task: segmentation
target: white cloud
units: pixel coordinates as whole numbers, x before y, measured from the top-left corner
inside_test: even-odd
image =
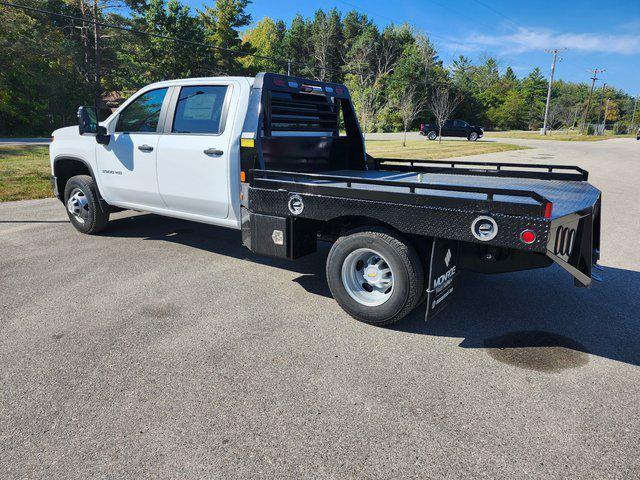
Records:
[[[462,52],[479,51],[494,49],[503,54],[515,54],[551,48],[565,48],[575,51],[609,53],[623,54],[628,55],[640,53],[640,35],[607,35],[587,33],[558,33],[545,29],[519,28],[515,33],[500,35],[472,34],[463,42],[457,41],[447,42],[446,45],[449,49]]]

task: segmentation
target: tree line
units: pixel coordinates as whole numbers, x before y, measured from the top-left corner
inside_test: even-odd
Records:
[[[512,68],[487,55],[475,62],[463,55],[446,65],[429,37],[407,24],[378,27],[369,16],[356,11],[318,10],[309,19],[298,14],[290,23],[266,17],[254,24],[246,9],[250,0],[216,0],[211,7],[195,10],[176,0],[23,0],[21,4],[65,15],[59,16],[0,6],[0,135],[23,135],[46,134],[60,126],[75,123],[76,108],[83,103],[112,107],[143,85],[164,79],[224,75],[253,75],[262,70],[345,83],[350,90],[363,131],[405,131],[433,118],[429,104],[447,94],[456,99],[455,116],[490,129],[535,129],[541,127],[548,83],[538,67],[519,79]],[[553,128],[574,127],[583,120],[590,84],[558,81],[553,86],[549,123]],[[586,122],[603,122],[605,98],[609,99],[606,122],[630,123],[634,99],[614,87],[594,92]]]

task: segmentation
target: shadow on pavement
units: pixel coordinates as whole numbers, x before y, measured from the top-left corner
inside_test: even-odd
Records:
[[[239,259],[245,259],[260,264],[295,272],[303,274],[294,280],[311,293],[331,297],[325,278],[325,263],[329,248],[325,242],[319,242],[317,252],[294,261],[284,259],[272,258],[256,255],[242,245],[240,231],[178,219],[150,214],[144,214],[111,220],[108,229],[99,235],[109,237],[126,237],[171,242]]]
[[[590,289],[575,288],[569,274],[554,266],[546,269],[498,275],[484,275],[465,272],[458,281],[456,297],[446,309],[426,324],[424,320],[425,305],[420,306],[408,317],[388,329],[400,333],[462,338],[460,348],[484,348],[497,361],[533,370],[553,372],[586,364],[591,354],[634,365],[640,366],[640,272],[605,267],[604,282],[594,283]],[[325,261],[330,246],[320,241],[318,252],[295,261],[276,259],[254,255],[241,245],[240,231],[148,214],[113,220],[103,236],[142,238],[171,242],[300,273],[294,280],[309,293],[331,297],[325,278]]]
[[[556,265],[546,269],[498,275],[484,275],[465,272],[457,286],[457,296],[443,312],[428,322],[424,321],[425,305],[420,307],[408,317],[391,328],[401,332],[449,337],[458,337],[463,339],[459,346],[463,348],[484,348],[496,360],[529,369],[553,372],[581,365],[589,361],[587,353],[634,365],[640,366],[640,272],[605,267],[604,282],[594,282],[588,290],[574,287],[571,277]]]

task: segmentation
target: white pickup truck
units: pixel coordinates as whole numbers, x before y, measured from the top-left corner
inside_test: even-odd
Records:
[[[53,189],[63,203],[76,230],[93,235],[107,227],[110,213],[122,209],[133,209],[241,230],[242,243],[255,253],[291,259],[315,252],[318,239],[333,242],[327,261],[327,280],[334,298],[354,318],[378,325],[396,322],[428,298],[426,317],[436,314],[451,300],[456,276],[464,269],[492,273],[546,267],[555,262],[567,270],[579,286],[588,286],[598,270],[600,227],[600,192],[587,182],[587,172],[575,166],[431,161],[375,159],[367,155],[348,89],[343,85],[262,72],[254,78],[236,77],[186,79],[155,83],[140,90],[103,122],[97,123],[95,108],[79,107],[79,125],[55,130],[50,150]]]

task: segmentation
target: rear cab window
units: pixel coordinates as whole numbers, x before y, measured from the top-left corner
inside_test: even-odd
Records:
[[[171,133],[188,134],[219,134],[224,131],[225,115],[225,101],[229,87],[225,85],[213,85],[209,86],[181,86],[176,105],[171,128]]]

